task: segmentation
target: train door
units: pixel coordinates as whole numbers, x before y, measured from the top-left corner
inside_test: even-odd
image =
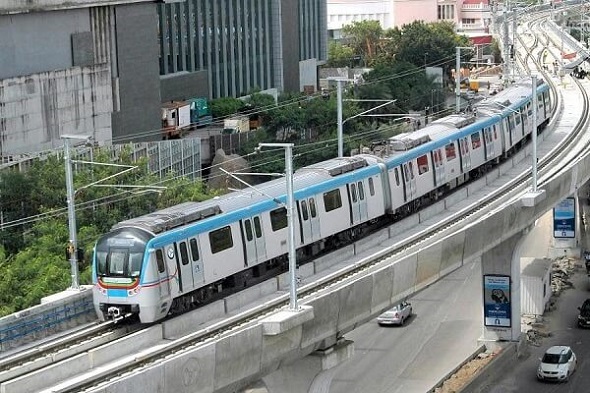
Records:
[[[416,192],[416,185],[415,174],[414,176],[412,161],[402,164],[405,187],[405,202],[408,202],[414,199]]]
[[[367,197],[365,193],[365,188],[364,181],[362,180],[357,182],[358,202],[359,211],[360,219],[363,222],[367,221],[368,217]]]
[[[202,261],[200,257],[201,253],[200,251],[199,242],[197,238],[191,238],[189,241],[189,246],[190,252],[193,281],[196,287],[205,280],[204,275],[204,266]]]
[[[486,161],[494,157],[495,157],[495,151],[494,146],[493,133],[491,128],[485,128],[484,131],[485,151],[485,155]]]
[[[179,261],[177,257],[178,253],[177,242],[167,246],[166,249],[166,262],[167,266],[174,266],[178,276],[178,280],[179,292],[183,292],[182,276],[182,272],[181,270]]]
[[[309,244],[321,238],[319,219],[315,199],[313,197],[297,201],[297,207],[300,225],[300,235],[302,244]]]
[[[190,291],[194,286],[193,276],[192,269],[192,264],[189,259],[189,255],[187,243],[184,240],[178,243],[179,256],[180,260],[180,276],[182,280],[182,286],[185,291]]]
[[[433,158],[435,177],[435,186],[439,186],[446,182],[446,177],[445,168],[442,156],[442,149],[439,148],[434,150],[432,154]]]
[[[160,290],[160,298],[168,298],[170,295],[170,281],[168,276],[168,272],[167,265],[165,259],[164,254],[161,249],[157,249],[155,253],[156,257],[156,263],[158,271],[159,284],[158,286]]]
[[[354,182],[347,185],[348,192],[349,196],[350,207],[351,213],[351,224],[355,225],[366,220],[368,215],[365,195],[364,190],[364,186],[361,180],[358,182]]]
[[[471,161],[470,157],[469,144],[467,140],[467,137],[462,137],[464,138],[460,138],[460,148],[462,167],[463,172],[466,173],[471,169]]]
[[[263,236],[260,216],[254,216],[254,217],[242,220],[241,220],[240,224],[242,232],[242,237],[245,250],[245,266],[258,263],[266,256],[266,250]]]

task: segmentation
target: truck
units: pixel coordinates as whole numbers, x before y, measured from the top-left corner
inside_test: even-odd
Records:
[[[162,104],[162,134],[163,139],[167,139],[180,138],[184,129],[190,127],[191,123],[191,116],[190,103],[185,101],[172,101]]]
[[[224,125],[223,134],[230,134],[246,132],[250,131],[250,120],[248,116],[239,116],[237,117],[228,118],[224,120]]]
[[[187,100],[190,104],[190,117],[192,125],[199,127],[203,127],[211,124],[213,119],[212,116],[207,98],[201,97],[197,97]]]

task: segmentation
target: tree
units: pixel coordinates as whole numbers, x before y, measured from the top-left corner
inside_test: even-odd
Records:
[[[342,30],[345,41],[352,49],[355,55],[360,55],[363,60],[365,66],[369,66],[373,64],[373,62],[379,51],[380,41],[382,37],[383,31],[379,21],[371,20],[365,20],[361,21],[355,22],[351,24],[343,26]]]
[[[245,105],[244,101],[236,98],[230,97],[222,97],[224,98],[215,99],[210,101],[210,107],[213,118],[222,118],[227,117],[239,112],[243,109]]]
[[[360,55],[355,55],[354,49],[350,46],[334,41],[330,41],[328,49],[328,60],[326,66],[334,68],[339,67],[351,67],[355,64],[357,60],[360,60]]]
[[[65,249],[69,239],[69,233],[66,206],[66,193],[64,160],[56,156],[35,163],[26,173],[4,172],[0,175],[3,209],[11,207],[10,211],[4,210],[13,220],[47,213],[38,220],[28,225],[15,227],[20,232],[17,241],[8,236],[6,229],[0,233],[7,247],[0,246],[0,316],[37,304],[42,297],[66,289],[70,284],[70,265],[66,259]],[[167,188],[158,194],[144,189],[85,187],[91,183],[121,171],[121,168],[77,163],[74,175],[74,188],[79,191],[75,195],[78,244],[84,251],[84,259],[79,262],[79,283],[88,285],[91,281],[91,265],[92,249],[99,236],[109,230],[115,223],[182,202],[203,200],[213,196],[206,192],[202,182],[192,182],[185,179],[175,179],[172,172],[164,182]],[[146,158],[134,163],[129,149],[121,149],[116,163],[137,166],[133,170],[104,182],[113,186],[163,184],[156,177],[148,172]],[[110,151],[95,148],[92,161],[111,163]]]

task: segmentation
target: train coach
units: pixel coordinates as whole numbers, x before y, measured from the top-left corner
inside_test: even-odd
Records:
[[[285,180],[279,179],[257,186],[257,190],[238,191],[200,203],[189,202],[118,223],[96,242],[92,266],[94,305],[100,320],[135,314],[143,324],[158,321],[170,314],[177,314],[287,270],[288,237]],[[295,238],[298,261],[347,243],[393,216],[404,216],[482,173],[518,148],[532,134],[532,86],[529,80],[516,83],[498,94],[475,105],[473,112],[448,116],[433,122],[422,129],[390,138],[384,158],[368,154],[333,159],[297,170],[293,175],[295,204]],[[550,115],[549,87],[541,82],[538,87],[537,130],[546,125]]]
[[[288,237],[285,181],[280,179],[257,186],[258,191],[246,190],[235,192],[200,203],[188,202],[116,224],[109,233],[100,238],[96,243],[93,264],[94,304],[100,319],[113,318],[136,313],[143,324],[164,318],[168,313],[179,313],[225,293],[240,289],[259,281],[276,271],[284,271],[287,265]],[[295,232],[296,247],[299,258],[317,254],[325,248],[347,242],[384,215],[388,207],[384,187],[385,166],[372,156],[360,157],[356,156],[331,160],[299,169],[293,176],[296,203]]]

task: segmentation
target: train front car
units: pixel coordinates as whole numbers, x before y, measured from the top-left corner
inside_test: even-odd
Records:
[[[141,322],[148,322],[157,319],[160,313],[158,307],[160,303],[159,280],[157,269],[153,268],[150,263],[149,255],[146,251],[146,244],[154,236],[139,228],[123,227],[114,230],[101,237],[96,243],[92,267],[93,285],[93,300],[95,309],[100,320],[117,319],[131,315],[139,316]]]

